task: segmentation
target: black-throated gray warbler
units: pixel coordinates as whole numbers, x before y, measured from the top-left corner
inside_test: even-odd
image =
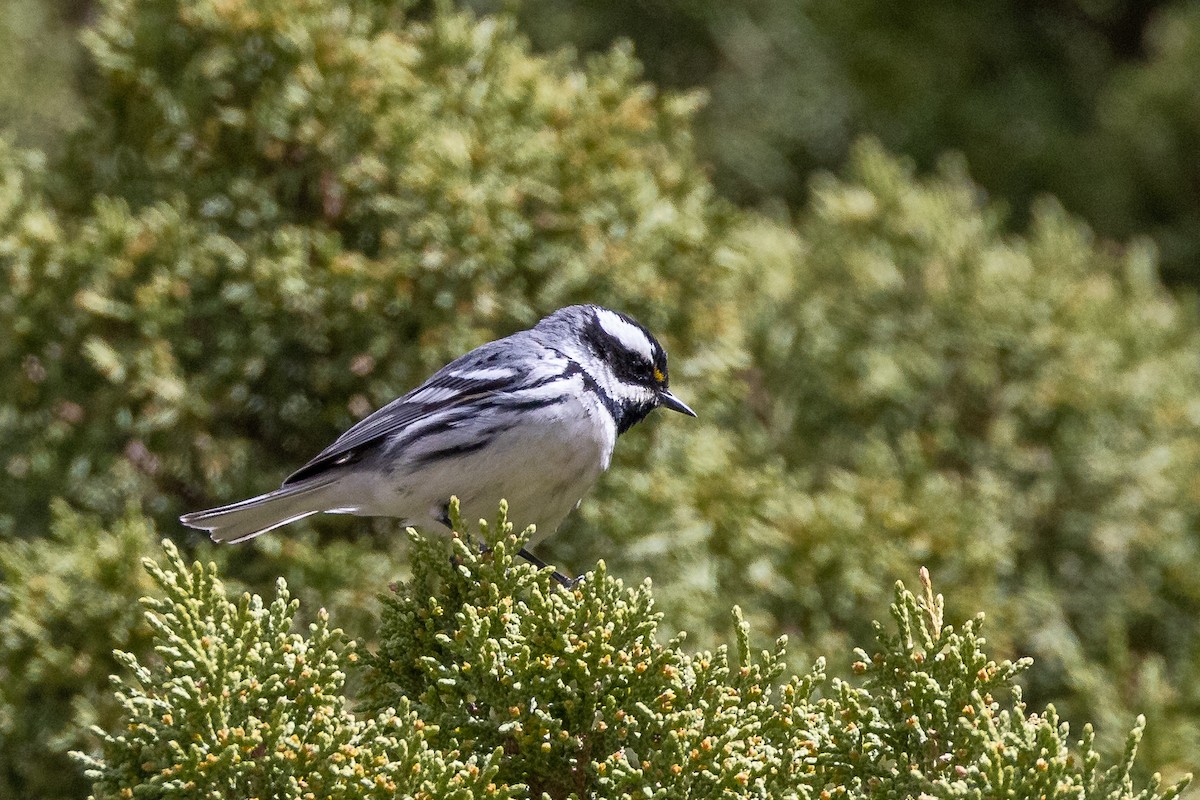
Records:
[[[554,312],[529,329],[478,347],[439,370],[422,385],[364,418],[270,493],[229,505],[182,515],[183,524],[209,532],[216,542],[239,542],[319,512],[394,517],[417,527],[446,526],[448,500],[457,495],[465,519],[491,516],[502,498],[507,499],[513,521],[536,524],[535,542],[554,531],[608,466],[617,436],[660,406],[694,416],[694,412],[668,390],[667,354],[647,329],[625,314],[593,305],[574,305]],[[520,554],[541,565],[530,553]]]

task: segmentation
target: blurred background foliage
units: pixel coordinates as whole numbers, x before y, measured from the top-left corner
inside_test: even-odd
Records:
[[[862,0],[755,0],[739,3],[694,0],[465,0],[478,11],[513,9],[523,30],[542,51],[569,45],[585,52],[604,52],[622,37],[633,42],[648,79],[665,88],[704,89],[709,99],[695,123],[698,147],[721,193],[742,205],[803,204],[812,170],[842,166],[857,138],[867,133],[929,170],[948,149],[965,155],[974,178],[1023,227],[1038,195],[1052,193],[1106,238],[1152,235],[1161,249],[1163,274],[1170,283],[1200,286],[1200,167],[1192,155],[1200,146],[1200,7],[1194,0],[1062,0],[1050,3],[996,0],[966,6],[946,0],[924,0],[883,6]],[[10,11],[0,23],[4,71],[17,77],[0,87],[0,115],[25,143],[51,148],[81,120],[79,96],[92,71],[66,32],[99,16],[96,0],[7,0]]]
[[[517,4],[523,27],[541,48],[572,44],[586,51],[603,50],[618,36],[632,39],[652,81],[671,87],[705,87],[712,99],[698,120],[698,141],[724,194],[751,205],[782,197],[795,209],[804,203],[811,170],[843,165],[856,138],[868,132],[928,170],[947,149],[964,153],[975,179],[1023,226],[1038,194],[1053,193],[1106,237],[1152,234],[1160,246],[1167,279],[1195,286],[1200,280],[1200,174],[1194,154],[1200,143],[1200,5],[1193,0],[992,0],[968,5],[947,0],[917,0],[882,5],[868,0],[751,0],[735,4],[710,0],[527,0]],[[472,0],[478,8],[496,8],[498,0]]]
[[[991,645],[1000,657],[1034,656],[1025,684],[1031,705],[1053,701],[1068,721],[1095,720],[1112,753],[1137,712],[1147,714],[1145,761],[1172,776],[1200,766],[1200,582],[1195,575],[1200,509],[1200,330],[1187,286],[1200,280],[1199,176],[1200,12],[1196,3],[912,4],[881,13],[868,3],[528,3],[496,17],[375,0],[109,0],[96,6],[14,1],[0,31],[12,67],[0,98],[7,142],[0,145],[0,361],[8,381],[0,412],[0,795],[78,798],[87,785],[64,754],[97,746],[85,726],[116,719],[105,685],[114,645],[135,652],[148,641],[130,608],[147,587],[136,566],[165,533],[199,556],[217,558],[231,583],[264,592],[282,574],[308,614],[323,604],[352,635],[371,635],[381,589],[406,571],[399,532],[391,522],[328,518],[220,551],[178,531],[177,513],[267,490],[350,424],[470,346],[528,325],[558,306],[587,299],[627,310],[664,337],[678,393],[702,413],[698,420],[653,418],[621,439],[614,469],[541,554],[575,572],[605,558],[613,575],[653,578],[666,629],[686,628],[701,647],[727,638],[726,608],[738,602],[764,641],[790,632],[795,668],[867,640],[896,580],[927,564],[953,603],[992,614]],[[85,49],[76,51],[65,31],[80,24]],[[569,39],[592,56],[556,49]]]

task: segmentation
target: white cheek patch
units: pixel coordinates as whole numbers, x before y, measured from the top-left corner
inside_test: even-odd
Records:
[[[608,397],[620,404],[636,403],[649,401],[654,398],[654,392],[643,387],[622,381],[617,378],[607,364],[600,363],[591,366],[588,372],[602,392]]]
[[[622,385],[616,378],[607,364],[603,362],[599,362],[589,366],[587,371],[602,391],[608,396],[615,399],[622,396]]]
[[[606,309],[598,309],[597,314],[597,320],[602,328],[626,349],[643,357],[647,363],[652,363],[654,359],[654,352],[652,344],[643,330],[614,313]]]

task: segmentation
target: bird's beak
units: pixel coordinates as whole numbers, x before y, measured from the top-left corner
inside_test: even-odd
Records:
[[[659,394],[659,404],[663,407],[694,417],[698,415],[687,405],[676,397],[668,390],[664,389]]]

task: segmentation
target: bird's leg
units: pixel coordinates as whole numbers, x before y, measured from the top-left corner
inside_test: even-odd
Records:
[[[551,577],[555,579],[563,588],[572,589],[576,587],[583,577],[570,578],[554,569]],[[518,555],[532,564],[540,570],[546,569],[551,566],[526,549],[523,548],[518,551]]]
[[[524,547],[518,551],[518,555],[532,564],[539,569],[544,569],[550,566]]]
[[[550,576],[563,587],[569,589],[574,589],[583,579],[582,575],[572,579],[555,569]],[[551,568],[548,564],[523,547],[517,554],[540,570]],[[490,552],[491,548],[481,543],[478,548],[481,555]],[[450,563],[456,567],[462,564],[456,556],[451,556]]]

